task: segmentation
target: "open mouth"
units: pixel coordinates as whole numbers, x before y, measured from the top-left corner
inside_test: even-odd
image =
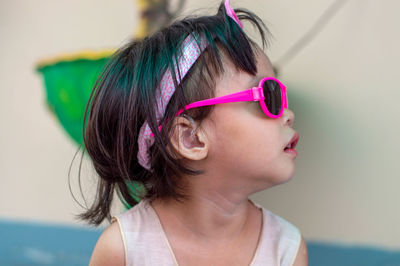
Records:
[[[291,140],[284,149],[285,151],[289,150],[293,150],[296,146],[298,142],[299,138],[299,134],[297,133],[296,132]]]

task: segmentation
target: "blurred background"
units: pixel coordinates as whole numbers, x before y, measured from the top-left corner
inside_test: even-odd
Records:
[[[279,77],[288,87],[289,106],[296,114],[294,126],[300,135],[295,176],[290,182],[253,195],[253,199],[268,209],[290,221],[298,227],[309,244],[310,265],[400,265],[400,165],[399,161],[400,111],[400,84],[399,80],[400,38],[400,2],[393,0],[304,1],[282,0],[230,0],[233,8],[244,7],[257,13],[265,22],[273,35],[270,47],[265,51],[279,71]],[[112,1],[98,0],[57,0],[2,0],[0,4],[0,116],[2,125],[0,135],[0,230],[1,241],[0,248],[0,265],[86,265],[99,234],[107,223],[95,231],[73,217],[84,210],[72,198],[68,184],[68,171],[78,147],[76,133],[58,105],[51,103],[51,86],[55,85],[50,67],[62,62],[74,62],[83,59],[100,63],[115,49],[143,32],[140,22],[140,11],[147,7],[139,5],[147,1],[125,0]],[[220,2],[213,0],[187,0],[177,18],[193,13],[214,14]],[[82,190],[90,203],[96,187],[96,177],[89,161],[85,160],[82,166]],[[82,204],[78,183],[79,155],[74,161],[71,171],[71,189]],[[317,263],[318,259],[327,258],[333,254],[348,254],[339,264]],[[115,201],[114,214],[123,211],[122,205]],[[178,0],[169,2],[175,11],[179,4]],[[245,23],[245,31],[252,35],[252,28]],[[59,97],[67,102],[69,98],[61,91]],[[359,260],[350,256],[356,252]],[[375,259],[367,259],[372,253]],[[360,263],[362,253],[365,261]],[[83,70],[75,70],[81,75]]]

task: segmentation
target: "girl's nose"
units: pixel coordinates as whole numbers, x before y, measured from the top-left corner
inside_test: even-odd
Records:
[[[284,124],[285,126],[286,124],[289,125],[291,127],[292,127],[294,122],[295,116],[292,110],[288,108],[285,108],[283,113],[282,116]]]

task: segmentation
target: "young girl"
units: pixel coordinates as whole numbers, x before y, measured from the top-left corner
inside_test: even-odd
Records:
[[[242,21],[247,20],[258,28],[264,48],[266,27],[259,17],[249,11],[231,8],[228,0],[220,5],[216,15],[185,18],[142,40],[129,43],[114,54],[96,83],[85,114],[86,128],[84,135],[85,147],[100,178],[97,197],[92,207],[79,217],[97,225],[107,218],[113,222],[101,235],[93,251],[90,265],[241,265],[307,265],[307,250],[304,240],[296,227],[248,198],[251,194],[288,181],[294,175],[296,152],[295,147],[299,137],[293,128],[294,115],[287,105],[286,87],[276,79],[270,61],[261,48],[244,33]],[[129,210],[112,218],[109,208],[115,191]]]

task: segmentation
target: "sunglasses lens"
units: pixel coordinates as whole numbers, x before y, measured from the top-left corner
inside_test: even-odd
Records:
[[[278,115],[279,114],[281,110],[282,100],[282,91],[280,86],[279,83],[273,80],[266,80],[263,84],[263,90],[265,98],[265,103],[270,113],[274,115]]]

